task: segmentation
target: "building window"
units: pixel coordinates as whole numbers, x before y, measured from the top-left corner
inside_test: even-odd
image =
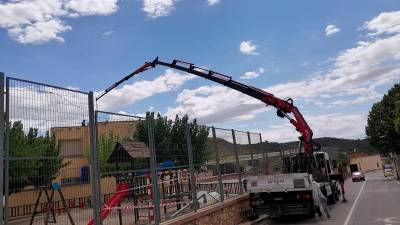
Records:
[[[82,156],[83,154],[83,143],[82,139],[71,139],[67,140],[61,140],[60,139],[59,144],[61,151],[61,155],[64,157],[71,157]]]

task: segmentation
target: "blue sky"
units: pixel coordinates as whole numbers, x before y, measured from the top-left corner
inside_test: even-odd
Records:
[[[272,1],[142,0],[81,0],[20,0],[16,1],[0,1],[0,70],[11,76],[85,90],[101,91],[143,63],[159,56],[167,60],[174,58],[180,59],[227,74],[240,81],[267,90],[280,97],[293,97],[313,129],[316,137],[331,136],[350,138],[363,138],[368,110],[400,77],[400,4],[397,0],[374,1]],[[269,140],[282,141],[295,140],[298,135],[287,122],[276,117],[274,110],[240,94],[204,80],[164,68],[156,68],[134,78],[99,102],[100,108],[140,115],[150,108],[169,116],[187,113],[206,124],[229,128],[259,131]]]

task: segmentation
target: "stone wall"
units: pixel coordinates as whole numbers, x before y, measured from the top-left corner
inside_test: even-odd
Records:
[[[218,225],[237,225],[246,221],[241,212],[243,208],[244,209],[249,207],[249,197],[247,194],[226,200],[222,203],[213,204],[213,205],[200,209],[196,212],[192,212],[171,220],[161,223],[161,225]]]

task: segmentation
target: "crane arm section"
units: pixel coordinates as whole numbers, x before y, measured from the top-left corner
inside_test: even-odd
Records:
[[[158,57],[151,62],[147,62],[130,74],[105,90],[96,100],[98,100],[107,93],[120,84],[131,77],[148,69],[159,65],[164,66],[189,73],[215,82],[223,85],[264,102],[267,105],[275,107],[277,110],[277,115],[282,118],[285,116],[301,135],[300,140],[302,141],[305,153],[310,153],[315,150],[319,150],[320,148],[319,144],[314,143],[312,139],[313,133],[311,129],[296,106],[293,105],[293,100],[289,98],[285,100],[279,98],[270,93],[258,88],[241,83],[232,79],[232,77],[213,71],[196,66],[192,63],[178,60],[172,60],[172,62],[168,62],[160,61]],[[293,118],[287,114],[291,114],[295,117]]]

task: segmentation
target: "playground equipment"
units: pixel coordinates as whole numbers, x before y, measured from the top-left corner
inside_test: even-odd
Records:
[[[117,186],[116,191],[107,201],[104,205],[101,211],[101,219],[105,220],[113,211],[117,211],[118,215],[119,224],[123,225],[122,215],[122,211],[133,211],[134,221],[138,222],[142,216],[139,212],[139,210],[146,210],[147,212],[145,216],[147,221],[154,221],[153,192],[151,182],[151,177],[149,173],[142,175],[130,175],[130,177],[121,178],[117,178]],[[188,200],[184,199],[190,197],[188,188],[183,187],[185,186],[189,187],[190,182],[187,177],[188,172],[187,169],[176,169],[166,168],[158,172],[159,179],[158,184],[161,194],[162,201],[160,205],[163,209],[165,215],[170,207],[175,206],[177,211],[185,207]],[[92,225],[94,224],[94,220],[90,220],[87,224]],[[136,179],[136,183],[132,181]]]
[[[146,216],[148,221],[154,221],[154,216],[153,193],[151,182],[151,174],[145,170],[137,170],[135,167],[135,159],[140,158],[149,158],[150,151],[144,143],[140,142],[131,142],[121,143],[117,142],[113,151],[106,162],[115,164],[115,171],[119,171],[120,167],[124,165],[124,171],[114,175],[117,183],[116,191],[105,203],[101,211],[101,220],[105,220],[113,211],[117,211],[118,215],[119,224],[123,225],[122,211],[133,210],[133,216],[135,223],[139,221],[142,215],[138,210],[147,210]],[[169,206],[176,206],[176,210],[180,210],[184,205],[186,196],[190,197],[190,182],[188,176],[188,170],[185,168],[176,169],[174,161],[166,160],[157,167],[158,178],[158,184],[161,194],[162,201],[160,205],[163,209],[164,213],[167,214]],[[93,219],[86,224],[91,225],[95,224]]]
[[[53,183],[52,185],[44,186],[40,187],[37,199],[35,205],[33,213],[31,217],[30,224],[31,225],[33,224],[35,216],[39,213],[38,210],[39,205],[42,194],[43,192],[45,195],[47,200],[46,204],[47,206],[46,210],[46,214],[44,224],[46,225],[49,223],[57,223],[55,214],[54,203],[54,195],[55,191],[57,191],[61,199],[62,204],[64,209],[67,213],[70,224],[74,225],[75,224],[73,219],[69,211],[69,208],[67,204],[61,189],[61,187],[59,183]],[[52,221],[49,221],[50,214],[50,212],[52,217]],[[49,192],[50,190],[50,194],[49,196]]]
[[[129,185],[126,183],[121,183],[123,184],[118,184],[117,187],[116,193],[108,200],[101,211],[101,220],[105,220],[112,210],[116,205],[120,205],[120,203],[129,193]],[[88,223],[88,225],[94,225],[94,221],[92,218]],[[122,222],[122,220],[120,220],[120,225]]]

